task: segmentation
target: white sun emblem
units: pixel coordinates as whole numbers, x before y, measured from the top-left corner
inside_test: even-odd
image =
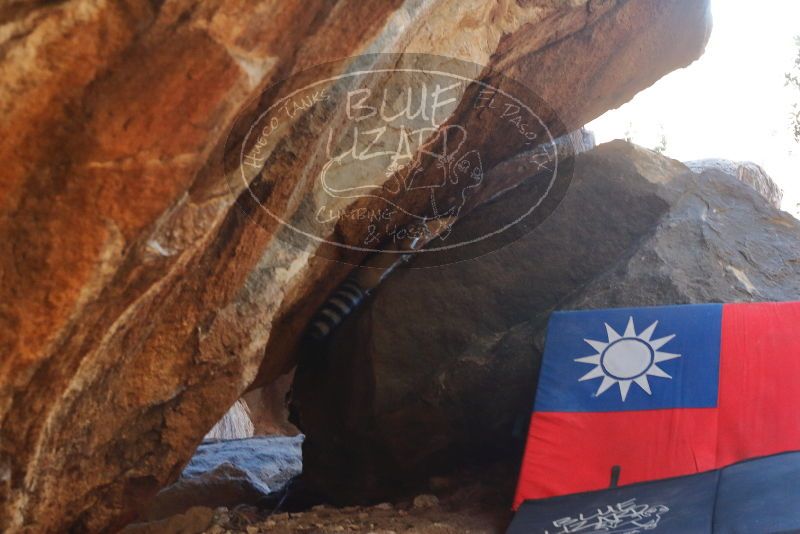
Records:
[[[632,382],[636,384],[650,396],[651,392],[648,376],[653,376],[671,379],[671,376],[658,367],[657,363],[681,357],[681,355],[657,351],[675,337],[675,334],[653,340],[651,338],[659,321],[657,321],[637,335],[632,317],[630,317],[624,334],[620,335],[609,324],[605,323],[608,338],[607,342],[584,339],[586,343],[596,350],[598,354],[574,359],[578,362],[596,366],[578,380],[583,381],[602,377],[602,381],[595,395],[598,396],[615,384],[619,384],[621,399],[625,401]]]

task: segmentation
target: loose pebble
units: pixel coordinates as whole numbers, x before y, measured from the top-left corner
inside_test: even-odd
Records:
[[[429,508],[433,507],[438,506],[439,500],[436,496],[427,494],[419,495],[413,499],[413,508]]]

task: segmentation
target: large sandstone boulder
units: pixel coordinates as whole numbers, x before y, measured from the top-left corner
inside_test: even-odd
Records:
[[[369,53],[424,53],[457,58],[488,67],[474,75],[527,87],[550,106],[542,126],[574,128],[621,104],[671,70],[687,65],[701,54],[710,30],[707,0],[536,0],[528,2],[362,0],[274,2],[166,0],[82,1],[18,3],[2,7],[0,160],[4,161],[0,197],[0,530],[41,532],[96,531],[120,527],[163,486],[177,477],[203,436],[253,381],[264,385],[292,368],[298,339],[313,313],[351,269],[314,246],[298,249],[282,238],[277,219],[307,216],[320,192],[303,174],[322,137],[307,128],[312,112],[295,114],[290,136],[283,130],[268,139],[273,174],[258,174],[236,188],[224,176],[226,138],[239,139],[239,126],[294,87],[291,82],[263,92],[281,79],[303,80],[303,70],[315,65],[332,77],[357,61],[328,62]],[[451,104],[449,117],[469,125],[488,168],[526,148],[506,138],[510,129],[493,115],[474,111],[464,93]],[[359,243],[369,229],[342,223],[325,229],[345,244]],[[389,182],[390,177],[366,171],[350,175],[355,184]],[[421,167],[418,183],[430,186],[437,172],[432,163]],[[471,201],[475,206],[493,194],[490,187],[478,187]],[[418,198],[399,195],[397,205],[411,208]],[[278,214],[270,218],[257,208],[266,206]],[[357,264],[359,253],[342,258]]]
[[[304,459],[306,484],[340,501],[378,500],[409,489],[409,484],[423,484],[431,474],[486,461],[519,459],[513,433],[522,434],[530,411],[546,320],[552,310],[704,302],[800,299],[800,222],[773,207],[749,186],[718,170],[708,170],[697,176],[681,163],[618,140],[577,157],[573,181],[563,201],[546,221],[507,247],[479,258],[443,266],[431,266],[419,261],[388,279],[364,308],[348,319],[333,336],[326,351],[306,355],[297,370],[292,396],[301,430],[305,432]],[[530,192],[523,185],[505,197],[480,207],[459,222],[459,229],[481,228],[500,211],[529,200]]]

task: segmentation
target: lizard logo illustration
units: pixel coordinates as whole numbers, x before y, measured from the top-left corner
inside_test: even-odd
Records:
[[[481,185],[484,179],[484,172],[479,150],[472,150],[462,153],[467,136],[466,129],[457,125],[447,125],[431,140],[421,146],[416,157],[405,165],[398,163],[409,156],[403,153],[384,150],[377,151],[370,155],[355,147],[329,160],[323,167],[319,177],[324,191],[333,198],[359,198],[370,197],[380,199],[393,208],[415,219],[423,225],[435,221],[455,221],[473,190]],[[371,167],[383,168],[383,173],[376,173],[378,178],[384,178],[384,183],[364,184],[362,179],[356,184],[348,184],[355,162],[365,158],[373,159]],[[413,211],[399,201],[405,193],[427,191],[430,202],[423,208]],[[452,226],[448,226],[438,237],[446,239]],[[402,141],[397,144],[401,147],[406,145]],[[424,133],[415,131],[411,135]],[[387,135],[382,131],[380,137]]]
[[[248,216],[256,205],[262,213],[253,219],[281,225],[277,238],[343,262],[362,253],[413,255],[425,253],[430,262],[453,261],[503,245],[519,237],[519,232],[507,231],[524,220],[521,231],[529,231],[549,214],[560,201],[572,176],[570,167],[559,173],[556,137],[566,131],[554,111],[526,87],[468,62],[423,54],[367,54],[301,71],[269,88],[237,120],[226,142],[223,163],[232,193]],[[536,183],[523,202],[517,202],[487,222],[485,228],[453,232],[453,224],[483,201],[508,191],[534,175]],[[513,159],[507,168],[515,167],[510,175],[498,166]],[[454,255],[453,249],[467,247]]]
[[[657,528],[663,514],[669,512],[669,507],[662,505],[637,504],[635,498],[613,505],[608,505],[605,510],[597,509],[595,513],[586,515],[582,513],[575,517],[565,517],[552,522],[559,530],[552,532],[546,530],[545,534],[565,534],[583,532],[595,532],[609,534],[639,534],[645,531],[650,531]]]

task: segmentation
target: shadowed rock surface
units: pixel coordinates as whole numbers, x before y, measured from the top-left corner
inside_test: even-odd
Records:
[[[530,411],[546,321],[552,310],[708,302],[795,300],[800,297],[800,222],[775,208],[749,185],[715,169],[696,175],[679,162],[617,140],[578,156],[570,189],[561,204],[545,222],[507,247],[473,260],[442,266],[403,269],[384,283],[367,305],[345,322],[333,338],[327,351],[305,356],[297,371],[292,398],[301,430],[308,436],[304,445],[305,482],[340,503],[378,500],[411,490],[434,473],[500,459],[515,463]],[[525,185],[478,209],[458,223],[461,231],[478,228],[515,202],[527,202]],[[412,267],[426,267],[419,260]]]
[[[250,409],[255,435],[288,435],[292,436],[298,434],[297,428],[289,422],[289,416],[286,398],[290,390],[293,377],[293,372],[281,376],[266,386],[249,391],[244,397]]]
[[[265,88],[309,67],[370,52],[423,52],[468,60],[527,87],[544,99],[570,130],[623,103],[668,72],[690,63],[701,54],[710,30],[707,0],[532,1],[526,2],[364,0],[273,2],[168,0],[80,1],[11,3],[2,7],[0,160],[4,161],[0,190],[0,530],[46,532],[114,530],[129,521],[160,488],[177,478],[200,440],[248,386],[266,384],[293,367],[296,346],[309,319],[351,266],[319,257],[318,250],[298,250],[277,237],[279,225],[256,209],[255,202],[272,206],[283,219],[298,214],[297,198],[314,200],[319,190],[299,178],[319,140],[315,135],[273,138],[275,179],[256,181],[258,197],[230,188],[221,170],[225,140],[237,116],[246,118]],[[505,125],[478,116],[461,100],[452,114],[480,134],[488,166],[514,155],[521,147],[507,141]],[[347,243],[360,242],[367,229],[343,226],[327,229]],[[366,171],[352,180],[373,183],[377,178]],[[480,189],[472,199],[476,205],[491,195]],[[420,183],[430,183],[434,171],[426,167]],[[277,95],[268,92],[259,104],[270,104]]]

